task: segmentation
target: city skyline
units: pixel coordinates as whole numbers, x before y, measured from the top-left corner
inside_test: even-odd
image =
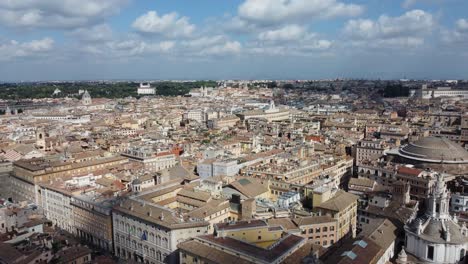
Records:
[[[339,78],[402,79],[466,79],[467,53],[464,48],[468,42],[468,16],[462,12],[468,8],[468,3],[460,0],[404,0],[400,1],[332,0],[321,1],[241,0],[224,2],[209,0],[197,1],[196,5],[183,1],[89,0],[83,1],[30,0],[26,1],[1,1],[0,6],[0,56],[4,66],[0,68],[0,81],[124,79],[329,79]]]

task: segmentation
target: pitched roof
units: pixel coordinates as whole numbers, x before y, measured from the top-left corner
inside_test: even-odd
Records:
[[[266,192],[268,192],[268,187],[262,184],[257,180],[252,178],[242,178],[238,180],[231,183],[231,186],[235,189],[243,194],[247,197],[250,198],[254,198]]]
[[[358,196],[355,195],[344,191],[340,190],[335,194],[336,195],[327,201],[317,206],[319,208],[326,209],[334,211],[340,211],[346,208],[352,204],[353,203],[357,201],[358,197]]]

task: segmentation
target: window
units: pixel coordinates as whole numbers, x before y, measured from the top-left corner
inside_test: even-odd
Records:
[[[320,233],[321,228],[316,228],[315,231],[315,233]]]
[[[308,231],[310,234],[313,233],[313,229],[311,227]]]
[[[427,259],[432,260],[434,260],[434,246],[428,246],[427,249]]]
[[[330,226],[330,231],[334,231],[335,230],[334,226]]]
[[[323,246],[327,246],[327,241],[325,241],[327,240],[323,241]]]
[[[258,236],[258,240],[261,240],[263,238],[260,236]]]
[[[322,230],[323,232],[327,232],[328,230],[328,228],[327,227],[323,227]]]

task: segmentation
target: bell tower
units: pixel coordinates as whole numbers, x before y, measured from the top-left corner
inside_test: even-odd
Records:
[[[40,127],[36,129],[36,146],[40,149],[44,150],[46,146],[46,140],[45,142],[46,134],[45,129],[42,127]]]

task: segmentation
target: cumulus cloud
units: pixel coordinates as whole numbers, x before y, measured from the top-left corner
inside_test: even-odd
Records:
[[[0,23],[7,26],[12,27],[41,28],[71,28],[82,27],[99,23],[110,16],[116,14],[127,1],[127,0],[60,0],[2,0],[0,3]]]
[[[177,12],[173,12],[159,16],[156,11],[150,11],[145,14],[137,18],[132,25],[134,29],[142,33],[159,34],[169,37],[187,37],[191,36],[195,29],[195,25],[189,23],[189,17],[180,17]]]
[[[9,60],[19,58],[27,58],[38,57],[42,56],[46,54],[53,49],[54,44],[54,40],[50,38],[44,38],[39,40],[34,40],[27,42],[20,42],[13,40],[8,41],[0,42],[0,60],[8,61]]]
[[[294,25],[287,25],[283,27],[278,29],[270,30],[263,32],[259,33],[258,39],[264,41],[289,41],[296,40],[304,38],[305,35],[307,35],[307,30],[304,26]]]
[[[111,27],[107,24],[101,24],[86,28],[79,28],[75,30],[68,34],[79,39],[80,40],[90,42],[96,42],[109,40],[112,38],[113,34]]]
[[[296,24],[292,24],[281,27],[263,31],[258,34],[256,40],[258,41],[250,42],[248,50],[252,53],[270,55],[292,55],[296,56],[303,55],[308,55],[314,53],[319,53],[327,50],[331,48],[333,43],[331,41],[319,38],[318,34],[311,32],[304,26],[300,26]]]
[[[189,40],[182,41],[178,47],[178,54],[182,56],[196,57],[203,56],[217,56],[236,55],[240,53],[242,49],[242,44],[238,41],[234,41],[225,35],[216,35],[212,36],[203,36],[187,41]]]
[[[431,14],[420,10],[413,10],[407,12],[401,16],[397,17],[392,17],[385,15],[380,16],[376,21],[368,19],[363,19],[351,20],[346,23],[344,30],[345,35],[350,38],[354,44],[379,47],[388,47],[392,46],[403,47],[415,47],[423,44],[426,36],[431,33],[435,25],[435,20]]]
[[[459,19],[459,21],[458,19],[456,23],[457,29],[457,30],[462,31],[468,31],[468,20],[466,19]]]
[[[268,25],[294,21],[301,20],[320,19],[327,18],[356,16],[362,14],[364,9],[362,6],[354,4],[347,4],[333,0],[247,0],[238,7],[238,14],[240,18],[253,22],[261,24]]]
[[[468,45],[468,20],[466,19],[458,19],[455,24],[454,28],[450,30],[446,29],[442,30],[442,40],[445,44],[454,45]]]

